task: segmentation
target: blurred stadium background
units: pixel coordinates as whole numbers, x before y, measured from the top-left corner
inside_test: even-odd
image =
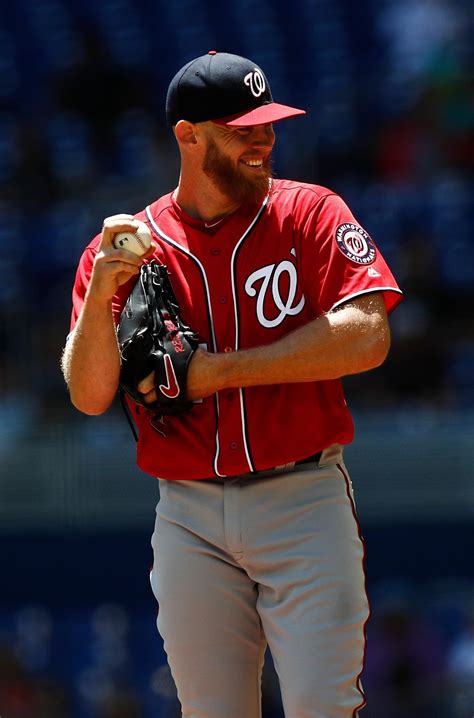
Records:
[[[357,425],[356,443],[346,451],[368,550],[368,584],[373,609],[364,682],[368,696],[367,718],[472,718],[474,711],[474,319],[474,245],[471,228],[474,153],[473,4],[465,0],[244,0],[225,3],[212,0],[0,0],[0,436],[0,715],[4,718],[175,718],[180,713],[154,621],[156,610],[148,581],[154,508],[158,497],[156,481],[135,469],[133,439],[117,406],[104,417],[86,418],[71,408],[57,365],[69,324],[71,286],[81,249],[100,228],[103,217],[119,212],[134,212],[177,183],[178,156],[162,115],[167,81],[184,62],[213,48],[250,56],[267,71],[276,98],[309,109],[306,117],[277,125],[276,174],[327,185],[341,193],[387,257],[406,295],[392,319],[393,349],[385,367],[345,382]],[[264,718],[283,716],[270,660],[265,673]]]

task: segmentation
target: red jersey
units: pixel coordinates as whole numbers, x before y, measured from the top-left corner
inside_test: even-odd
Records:
[[[157,246],[155,258],[167,265],[184,321],[195,330],[210,352],[227,352],[269,344],[324,313],[357,296],[376,291],[382,292],[388,312],[402,299],[400,289],[375,244],[340,197],[324,187],[287,180],[274,180],[271,191],[261,205],[248,205],[219,221],[207,222],[187,216],[169,193],[135,216],[150,226]],[[160,418],[129,401],[138,428],[137,463],[143,471],[164,479],[196,479],[240,474],[266,469],[307,457],[334,443],[349,444],[353,439],[353,425],[343,392],[341,379],[312,382],[292,383],[223,390],[195,404],[189,414]],[[100,234],[88,245],[80,260],[74,287],[71,329],[79,316],[100,241]],[[130,284],[121,287],[112,304],[116,323],[131,288]]]

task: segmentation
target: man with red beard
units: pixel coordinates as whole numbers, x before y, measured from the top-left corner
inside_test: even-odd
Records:
[[[273,123],[305,112],[274,102],[265,73],[250,59],[213,51],[188,63],[175,75],[168,89],[166,112],[181,154],[181,170],[177,188],[135,215],[116,215],[105,220],[101,233],[88,245],[80,261],[74,286],[71,331],[63,356],[63,370],[74,406],[89,415],[106,412],[117,392],[121,365],[115,326],[144,259],[112,246],[115,233],[136,229],[138,220],[146,221],[154,237],[153,257],[167,266],[184,321],[200,335],[201,344],[189,364],[187,391],[193,409],[181,416],[161,416],[128,402],[138,431],[137,461],[140,467],[160,480],[160,497],[153,540],[154,560],[151,581],[159,606],[158,622],[184,714],[190,718],[259,718],[264,648],[269,645],[280,682],[283,704],[287,718],[350,718],[365,704],[360,681],[363,666],[368,609],[363,568],[364,553],[349,477],[342,458],[343,446],[353,440],[353,427],[342,389],[341,377],[378,367],[386,357],[390,341],[387,313],[399,302],[401,292],[375,244],[340,197],[323,186],[271,178],[271,154],[275,138]],[[138,387],[148,403],[156,398],[152,374]]]

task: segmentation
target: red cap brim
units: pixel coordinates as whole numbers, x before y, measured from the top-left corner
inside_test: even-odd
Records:
[[[276,103],[269,103],[260,106],[250,111],[212,120],[215,124],[226,125],[232,127],[243,127],[271,123],[288,118],[306,114],[306,111],[296,108]]]

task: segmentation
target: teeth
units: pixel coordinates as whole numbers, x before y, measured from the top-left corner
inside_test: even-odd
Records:
[[[262,160],[248,160],[247,162],[246,160],[246,164],[253,167],[258,167],[262,166]]]

